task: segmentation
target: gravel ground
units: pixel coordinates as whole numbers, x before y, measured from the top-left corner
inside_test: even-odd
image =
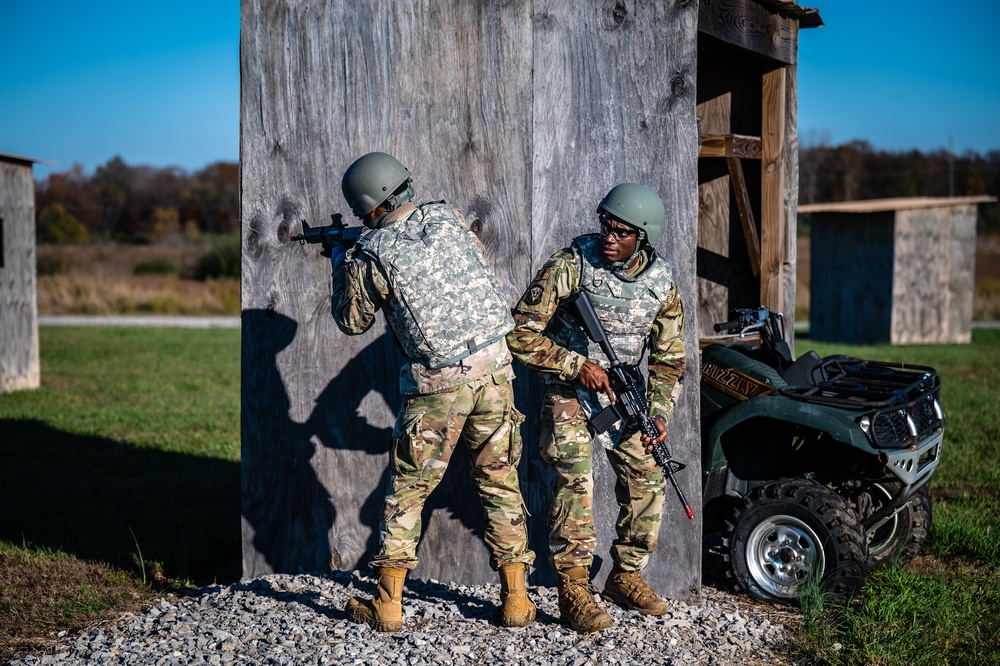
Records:
[[[529,586],[529,594],[538,607],[538,619],[526,628],[502,628],[492,622],[499,596],[499,584],[476,586],[445,585],[434,581],[408,580],[404,598],[404,631],[397,634],[382,634],[347,621],[343,609],[350,595],[371,596],[375,580],[369,573],[337,572],[328,576],[274,575],[204,589],[191,595],[165,598],[139,615],[126,615],[114,623],[66,639],[47,654],[7,662],[9,666],[63,664],[375,664],[415,666],[458,663],[493,664],[700,664],[723,665],[788,664],[784,649],[790,632],[781,622],[794,621],[794,615],[776,607],[753,605],[747,599],[704,586],[700,600],[689,604],[671,600],[669,613],[659,618],[646,617],[605,604],[615,623],[597,634],[580,635],[560,623],[555,588]]]

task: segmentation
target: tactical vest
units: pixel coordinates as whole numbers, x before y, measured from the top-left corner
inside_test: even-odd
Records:
[[[371,256],[384,269],[393,296],[384,307],[387,320],[407,356],[434,369],[451,365],[503,337],[514,325],[507,299],[493,271],[449,205],[441,203],[419,206],[409,217],[393,220],[381,228],[362,234],[358,242],[360,250]]]
[[[614,274],[601,262],[599,236],[592,234],[575,238],[571,247],[580,271],[580,289],[587,293],[606,332],[609,341],[620,361],[627,364],[637,363],[642,357],[653,322],[669,293],[671,274],[668,264],[658,256],[648,268],[633,280],[623,279]],[[592,361],[607,368],[609,362],[597,344],[590,341],[579,325],[564,326],[555,337],[556,341],[568,349],[585,355]]]
[[[580,272],[580,288],[589,298],[606,332],[610,344],[621,362],[627,364],[638,363],[645,351],[645,346],[656,316],[669,294],[671,275],[669,265],[658,256],[647,269],[634,279],[622,279],[603,265],[600,256],[600,242],[598,234],[591,234],[574,238],[571,248]],[[589,360],[607,368],[609,361],[597,343],[591,342],[581,327],[566,321],[553,336],[557,342],[568,349],[585,355]],[[609,401],[603,392],[593,392],[574,381],[577,397],[587,417],[591,418],[607,405]],[[615,448],[624,436],[630,436],[634,429],[628,432],[622,430],[625,424],[621,422],[605,432],[595,435],[595,441],[609,450]]]

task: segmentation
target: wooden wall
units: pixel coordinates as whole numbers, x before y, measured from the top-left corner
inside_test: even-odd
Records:
[[[316,249],[288,242],[303,218],[320,225],[338,210],[350,216],[338,187],[343,170],[358,156],[372,150],[390,151],[413,170],[418,201],[447,199],[481,225],[481,239],[513,303],[549,254],[595,226],[595,206],[609,188],[621,181],[643,182],[659,192],[667,207],[667,224],[660,244],[688,306],[689,385],[670,431],[675,458],[693,465],[680,476],[688,497],[699,497],[695,244],[697,220],[695,90],[696,2],[666,0],[635,5],[624,1],[544,0],[531,3],[473,3],[456,0],[380,3],[339,0],[244,0],[241,7],[241,134],[243,257],[243,392],[242,431],[244,567],[246,575],[363,567],[375,549],[391,429],[399,402],[396,377],[400,360],[380,317],[373,330],[358,338],[341,335],[330,318],[330,267]],[[463,457],[458,455],[427,509],[417,577],[473,583],[495,580],[482,539],[481,511]],[[537,454],[539,394],[537,379],[519,365],[518,404],[527,415],[522,483],[529,509],[532,546],[539,555],[532,582],[552,584],[545,537],[550,476]],[[690,596],[700,584],[700,521],[688,521],[669,493],[660,550],[647,572],[661,593]],[[609,466],[598,456],[599,581],[607,575],[615,512]]]
[[[31,163],[0,158],[0,259],[0,392],[38,388],[40,381],[38,326],[34,200],[34,185]]]
[[[890,339],[893,344],[970,343],[974,286],[977,206],[965,205],[897,212],[894,232],[895,258],[892,282],[893,307],[891,311]]]

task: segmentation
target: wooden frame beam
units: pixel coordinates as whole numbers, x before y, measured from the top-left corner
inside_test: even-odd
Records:
[[[706,135],[701,137],[699,157],[726,158],[733,193],[737,206],[754,277],[759,277],[761,264],[761,242],[757,232],[752,206],[742,167],[741,159],[753,159],[760,160],[762,155],[762,142],[760,138],[732,134]]]
[[[787,260],[785,247],[786,243],[785,173],[786,167],[784,153],[786,130],[786,68],[780,67],[763,75],[762,142],[761,263],[760,286],[761,304],[780,313],[784,308],[784,271]]]
[[[699,157],[734,157],[742,159],[761,159],[761,139],[757,137],[734,134],[722,134],[718,135],[703,135],[700,140]]]

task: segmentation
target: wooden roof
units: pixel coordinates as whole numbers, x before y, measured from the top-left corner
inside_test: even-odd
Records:
[[[996,197],[985,195],[978,196],[952,197],[910,197],[824,203],[807,204],[798,206],[798,213],[869,213],[899,210],[909,210],[990,203],[998,201]]]
[[[802,7],[793,0],[758,0],[758,3],[762,6],[773,10],[788,17],[798,19],[800,28],[806,28],[819,27],[824,25],[819,13],[819,9]]]
[[[0,152],[0,161],[16,163],[27,165],[35,163],[47,164],[52,165],[56,165],[56,163],[49,160],[14,155]]]

